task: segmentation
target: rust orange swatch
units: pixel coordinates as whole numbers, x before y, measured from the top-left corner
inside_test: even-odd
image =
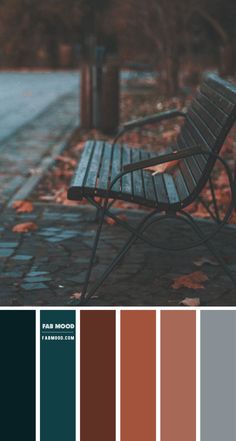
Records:
[[[195,311],[162,311],[161,314],[161,441],[171,441],[175,440],[188,441],[196,441],[196,316]]]
[[[156,441],[156,315],[155,311],[122,311],[121,314],[121,441]]]

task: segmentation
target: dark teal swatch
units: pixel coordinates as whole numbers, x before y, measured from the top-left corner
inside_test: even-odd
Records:
[[[53,310],[45,310],[41,312],[41,327],[40,336],[41,340],[40,379],[40,390],[41,394],[40,405],[40,413],[41,441],[75,441],[75,397],[76,393],[75,388],[75,311]]]
[[[0,419],[1,423],[0,428],[0,436],[2,440],[13,441],[19,440],[30,441],[35,441],[35,311],[16,311],[0,310],[0,352],[1,356],[0,363]]]

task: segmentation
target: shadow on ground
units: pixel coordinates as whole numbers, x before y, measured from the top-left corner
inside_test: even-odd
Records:
[[[56,205],[36,204],[34,211],[29,214],[16,214],[14,210],[8,208],[2,215],[0,233],[0,268],[1,272],[0,305],[63,305],[74,306],[73,293],[81,291],[87,268],[97,224],[94,220],[94,211],[86,207],[68,207]],[[177,252],[168,252],[154,249],[138,240],[122,262],[108,278],[93,298],[90,299],[89,306],[123,305],[130,306],[158,305],[175,306],[186,297],[199,297],[202,306],[236,305],[236,289],[219,266],[206,263],[199,268],[194,264],[198,259],[211,257],[204,246],[187,251]],[[92,282],[96,280],[128,237],[128,233],[118,226],[105,224],[92,277]],[[192,234],[186,225],[177,224],[158,223],[150,233],[164,244],[176,244],[192,240]],[[235,227],[226,227],[215,240],[215,244],[221,251],[232,271],[236,272]],[[187,288],[174,289],[172,285],[175,277],[201,270],[208,275],[208,280],[203,283],[204,288],[195,290]],[[12,232],[12,227],[20,222],[34,221],[38,228],[35,232],[21,234]],[[127,215],[133,223],[138,221],[143,212],[131,212]],[[212,230],[212,224],[203,222],[204,230]]]

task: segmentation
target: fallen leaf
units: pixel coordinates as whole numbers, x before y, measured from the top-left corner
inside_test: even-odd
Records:
[[[152,175],[154,175],[158,173],[163,173],[174,168],[179,162],[179,160],[174,160],[174,161],[163,163],[165,164],[160,164],[155,166],[151,166],[144,169],[150,171],[154,174]]]
[[[230,221],[232,224],[236,224],[236,212],[234,212],[231,217]]]
[[[32,203],[28,201],[20,200],[16,201],[15,201],[12,206],[16,211],[18,213],[27,213],[32,212],[34,208]]]
[[[12,229],[13,232],[22,233],[36,230],[39,227],[33,222],[24,222],[26,223],[21,223],[14,226]]]
[[[76,145],[74,148],[75,151],[82,151],[84,147],[84,142],[81,142],[77,144]]]
[[[60,155],[56,157],[56,160],[66,163],[72,166],[73,167],[75,167],[77,163],[77,161],[76,160],[65,156],[60,156]]]
[[[193,262],[194,264],[195,265],[199,267],[203,266],[205,264],[209,264],[214,266],[218,266],[220,264],[217,261],[211,258],[206,257],[202,256],[204,257],[200,257]]]
[[[188,306],[200,306],[200,299],[198,298],[189,298],[188,297],[184,298],[181,302],[180,300],[179,305]]]
[[[82,293],[80,292],[75,292],[77,293],[73,293],[70,297],[70,299],[80,300],[82,295]]]
[[[114,225],[118,223],[112,218],[108,217],[107,216],[105,220],[106,222],[106,223],[110,225]],[[128,219],[126,215],[125,214],[121,214],[117,216],[120,220],[125,221],[129,220]]]
[[[105,220],[108,225],[115,225],[116,223],[116,221],[112,218],[108,217],[107,216]]]
[[[206,287],[201,283],[207,280],[208,280],[208,276],[202,272],[201,271],[198,271],[182,276],[180,276],[174,279],[174,283],[170,286],[174,289],[178,289],[184,287],[186,287],[192,289],[203,289]]]

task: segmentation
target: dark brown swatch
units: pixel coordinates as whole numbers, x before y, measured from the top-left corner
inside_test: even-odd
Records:
[[[81,393],[80,410],[81,430],[80,428],[81,441],[92,441],[96,440],[109,441],[115,441],[115,311],[91,310],[83,310],[80,316],[81,347],[80,352],[80,387]]]
[[[171,441],[175,440],[188,441],[196,441],[196,316],[195,311],[162,311],[161,314],[161,441]]]
[[[121,314],[121,441],[156,441],[156,315],[155,311],[122,311]]]

